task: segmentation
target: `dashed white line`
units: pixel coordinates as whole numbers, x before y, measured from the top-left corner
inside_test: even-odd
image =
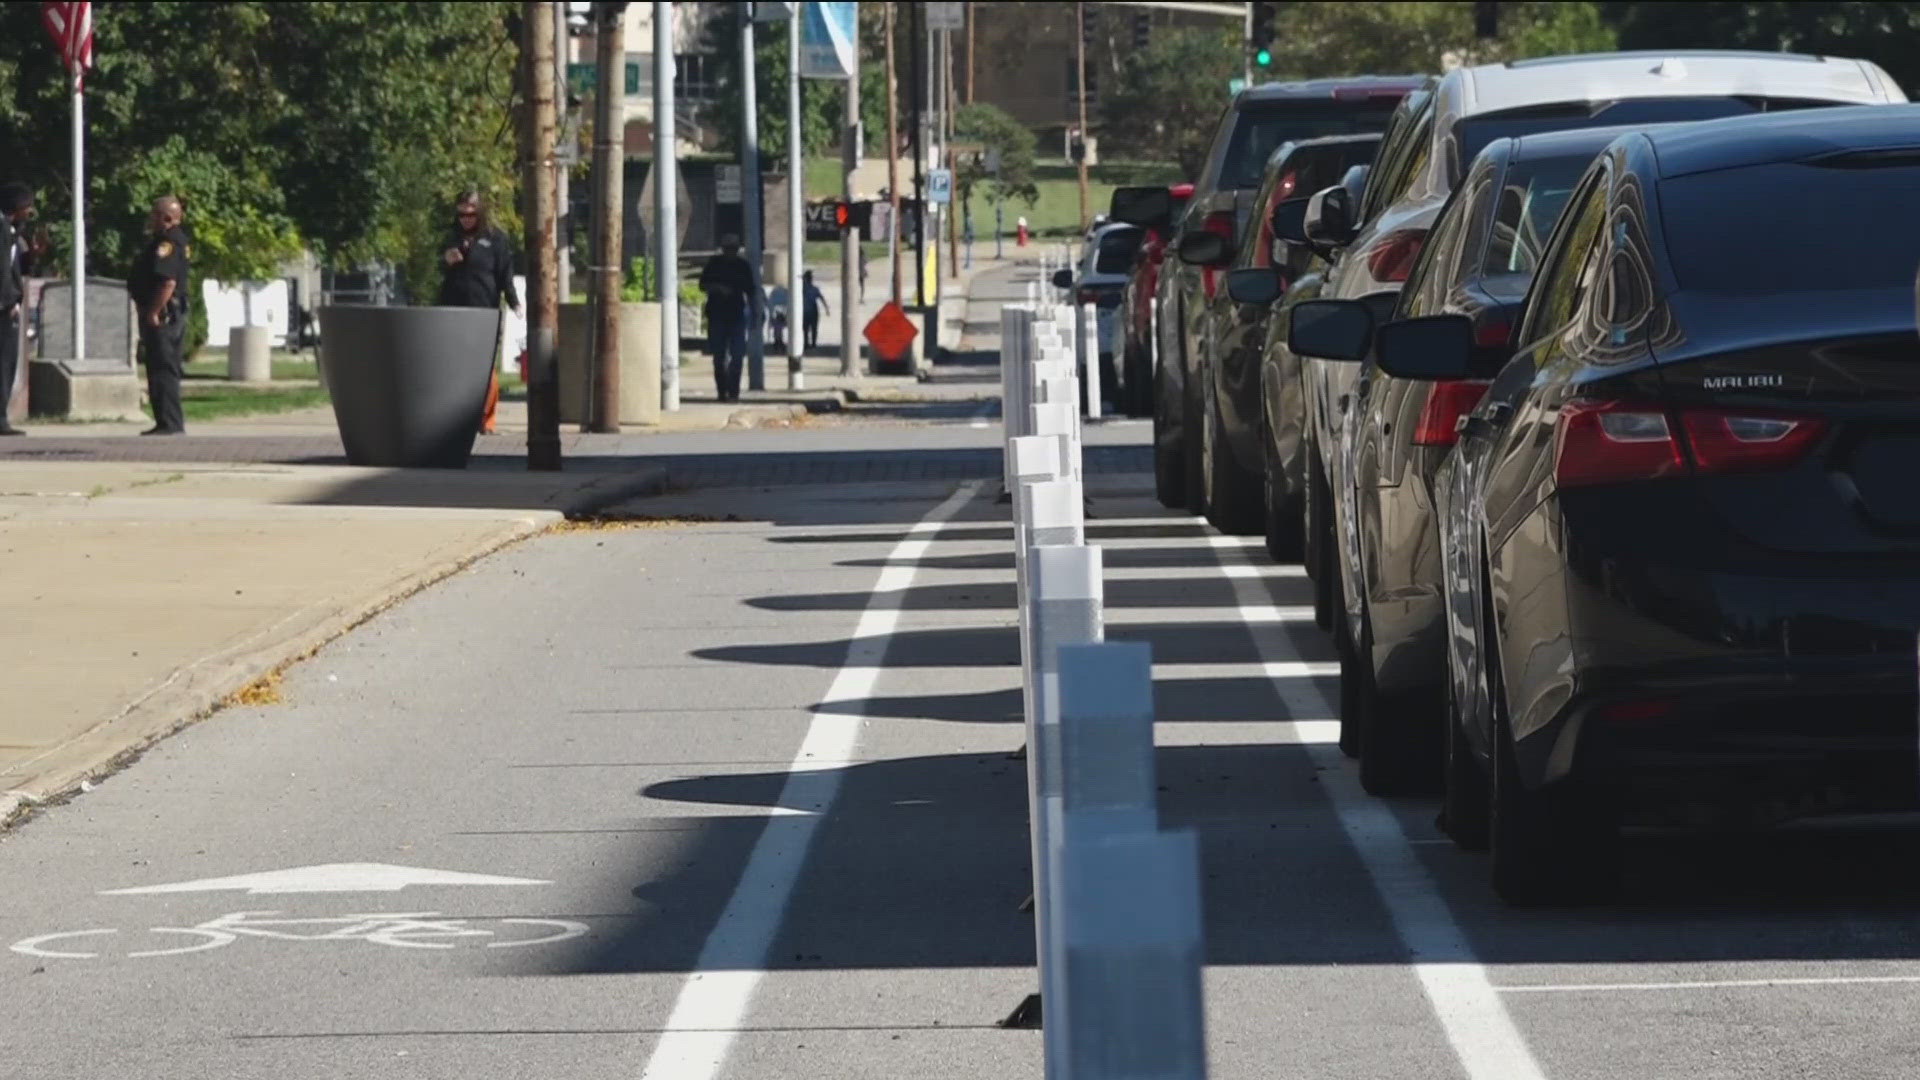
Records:
[[[1544,1080],[1544,1075],[1476,956],[1390,808],[1366,797],[1336,744],[1297,736],[1308,748],[1342,827],[1366,869],[1402,941],[1413,958],[1413,969],[1469,1080]],[[1255,628],[1284,621],[1253,576],[1229,572],[1245,622]],[[1251,547],[1240,539],[1213,535],[1208,540],[1226,566],[1229,551]],[[1282,678],[1295,662],[1266,662],[1262,667],[1271,678]],[[1256,635],[1264,659],[1268,635]]]
[[[1845,976],[1626,983],[1549,984],[1495,987],[1501,994],[1610,992],[1627,991],[1659,991],[1806,986],[1920,983],[1920,975],[1910,976]]]
[[[770,818],[751,852],[741,876],[681,990],[641,1080],[711,1080],[720,1073],[764,970],[769,950],[819,825],[837,795],[841,780],[840,764],[853,759],[863,718],[855,712],[818,711],[813,717],[776,803],[791,812]],[[846,658],[823,701],[860,701],[871,696],[879,677],[887,643],[900,618],[899,601],[915,577],[917,562],[941,527],[978,493],[980,482],[966,483],[913,527],[892,551],[858,623]]]

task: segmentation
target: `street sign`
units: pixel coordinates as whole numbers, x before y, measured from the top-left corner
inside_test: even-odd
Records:
[[[724,204],[738,204],[742,202],[742,166],[735,164],[722,164],[717,167],[716,178],[716,202]]]
[[[889,300],[864,328],[864,336],[872,348],[876,358],[887,363],[898,363],[905,359],[918,331],[897,302]]]
[[[851,77],[856,65],[858,6],[857,2],[830,2],[826,0],[817,0],[801,9],[802,48],[801,75],[808,78],[847,79]]]
[[[756,22],[786,22],[793,18],[796,6],[795,2],[769,2],[763,0],[754,4],[754,17]]]
[[[963,30],[965,26],[965,4],[960,2],[929,2],[924,5],[927,29],[937,31],[943,30],[954,31]]]
[[[675,168],[677,230],[676,247],[683,246],[690,231],[693,208],[693,200],[686,182],[684,169]],[[647,232],[647,244],[652,245],[655,231],[655,170],[649,168],[646,179],[643,183],[637,208],[638,214]]]
[[[952,185],[953,179],[951,169],[938,168],[929,171],[927,175],[927,197],[930,202],[936,204],[949,204],[952,200]]]

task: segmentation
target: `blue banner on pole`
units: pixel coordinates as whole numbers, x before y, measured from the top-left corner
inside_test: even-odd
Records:
[[[858,37],[858,2],[818,2],[801,4],[801,73],[803,77],[821,79],[849,79],[854,72]]]

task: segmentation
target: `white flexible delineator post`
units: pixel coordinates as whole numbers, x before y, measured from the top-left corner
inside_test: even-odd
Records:
[[[1098,314],[1094,304],[1081,304],[1077,309],[1075,321],[1076,341],[1080,349],[1079,361],[1086,390],[1086,415],[1088,419],[1099,420],[1103,413],[1102,395],[1104,391],[1100,361],[1100,343],[1098,339]]]

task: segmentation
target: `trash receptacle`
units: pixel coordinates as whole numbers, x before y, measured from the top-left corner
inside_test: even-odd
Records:
[[[334,305],[321,309],[321,357],[340,435],[350,464],[389,467],[465,468],[476,437],[496,353],[501,314],[485,308]]]

